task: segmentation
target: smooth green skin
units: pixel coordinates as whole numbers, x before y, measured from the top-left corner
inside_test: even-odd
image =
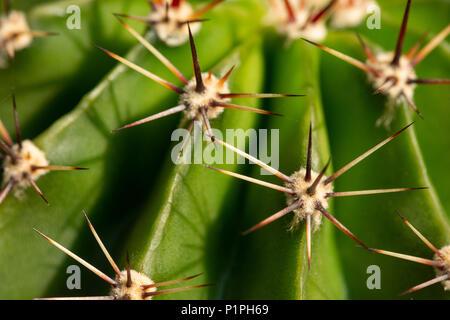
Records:
[[[110,244],[128,227],[127,219],[135,219],[133,209],[143,202],[144,194],[159,169],[160,157],[170,145],[170,134],[179,118],[175,116],[149,125],[112,135],[110,130],[176,104],[177,95],[130,69],[121,66],[116,68],[91,92],[83,99],[74,111],[61,118],[35,141],[44,150],[51,163],[89,167],[90,171],[51,173],[36,181],[51,203],[49,207],[29,188],[20,201],[11,195],[0,206],[0,261],[9,261],[0,265],[0,277],[4,279],[0,286],[0,297],[11,299],[25,299],[53,295],[75,295],[65,289],[57,289],[65,286],[66,266],[75,263],[33,232],[32,227],[37,228],[90,261],[103,270],[109,270],[95,262],[106,260],[102,258],[92,259],[94,242],[82,217],[81,209],[85,208],[93,218],[100,214],[103,219],[94,219],[105,243]],[[214,16],[216,23],[204,28],[196,38],[198,53],[202,58],[201,66],[207,70],[229,52],[251,29],[242,27],[236,34],[231,26],[246,12],[256,14],[255,10],[244,11],[240,4],[235,7],[237,14],[224,17],[222,13]],[[176,78],[139,45],[127,56],[130,60],[178,84]],[[188,78],[193,74],[189,45],[171,49],[162,47],[161,51],[171,60],[175,62]],[[79,296],[89,290],[90,280],[81,283],[85,291],[75,293]],[[126,192],[114,186],[127,185]],[[105,225],[102,221],[121,221]],[[99,52],[105,61],[112,59]],[[232,10],[232,4],[223,11]],[[111,233],[102,233],[103,227]],[[149,141],[147,137],[157,137]],[[91,273],[84,270],[83,275]],[[131,171],[123,170],[131,167]]]
[[[166,168],[160,177],[157,192],[149,196],[149,205],[144,211],[131,235],[132,237],[127,247],[131,255],[132,267],[142,271],[156,281],[163,281],[203,273],[202,277],[191,283],[217,283],[214,287],[198,289],[185,292],[160,296],[161,299],[209,299],[220,298],[230,265],[233,241],[239,236],[236,221],[239,217],[239,188],[232,177],[216,172],[197,164],[174,166],[170,159],[166,156]],[[251,41],[250,43],[239,48],[220,64],[225,71],[237,62],[237,67],[229,81],[231,92],[261,92],[264,75],[264,66],[260,42]],[[225,134],[225,129],[241,129],[246,130],[254,127],[257,119],[266,116],[236,110],[226,110],[221,116],[212,122],[212,126]],[[255,107],[259,106],[256,99],[234,99],[235,103]],[[234,171],[240,167],[236,164],[219,165],[213,163],[212,166]]]
[[[232,272],[226,285],[225,298],[236,299],[342,299],[346,297],[345,288],[333,238],[333,226],[324,218],[322,225],[312,236],[312,255],[311,270],[308,271],[306,244],[305,225],[303,221],[294,232],[288,232],[287,228],[294,214],[290,214],[244,237],[240,237],[235,249]],[[270,102],[271,109],[275,112],[283,113],[285,117],[269,119],[261,128],[280,129],[279,154],[280,162],[279,169],[288,176],[306,165],[306,159],[308,135],[310,120],[313,125],[313,170],[320,171],[329,157],[327,134],[322,111],[318,74],[319,62],[317,51],[300,41],[287,45],[283,39],[272,39],[267,42],[270,80],[267,85],[270,92],[298,92],[307,93],[306,98],[275,100]],[[240,213],[239,228],[245,230],[287,206],[285,196],[281,192],[244,182],[238,182],[246,186],[246,193],[242,197],[243,205]],[[283,181],[273,176],[269,177],[261,175],[259,167],[255,167],[250,173],[252,177],[283,185]]]
[[[0,69],[0,117],[5,122],[8,129],[13,132],[14,125],[12,120],[11,89],[14,88],[21,118],[21,126],[23,134],[28,137],[34,137],[50,126],[53,122],[72,109],[78,104],[82,96],[92,89],[114,65],[114,60],[104,58],[92,44],[96,44],[115,49],[118,54],[124,54],[136,42],[113,16],[114,12],[144,15],[149,11],[148,5],[143,1],[99,0],[79,0],[77,1],[59,1],[55,4],[38,6],[26,14],[31,29],[55,32],[55,36],[34,39],[30,47],[18,52],[13,63],[6,69]],[[65,9],[70,5],[79,5],[81,14],[81,29],[68,30],[65,22],[70,18]],[[144,25],[136,23],[132,25],[139,31],[144,30]]]
[[[390,131],[375,126],[375,121],[380,115],[386,101],[384,97],[372,95],[373,90],[367,82],[363,72],[343,62],[337,63],[335,57],[323,53],[321,68],[321,90],[328,93],[323,96],[327,123],[331,139],[331,148],[335,167],[340,167],[405,125],[416,119],[417,124],[352,169],[336,181],[336,190],[340,191],[400,187],[413,187],[428,186],[428,190],[406,192],[395,194],[341,198],[335,201],[336,212],[339,219],[349,221],[347,227],[362,238],[369,246],[428,258],[432,258],[433,254],[396,215],[396,211],[402,214],[438,248],[450,242],[450,225],[437,193],[438,188],[429,177],[418,141],[415,126],[430,125],[427,120],[423,121],[410,111],[408,106],[399,106],[396,111],[396,120],[392,123]],[[413,286],[433,278],[435,274],[431,267],[367,252],[357,248],[339,233],[337,238],[344,267],[344,271],[349,289],[350,298],[367,299],[396,299],[400,293]],[[339,50],[355,57],[362,57],[359,45],[353,35],[341,33],[340,35],[329,35],[327,45],[335,48],[339,43]],[[366,272],[369,265],[378,265],[381,269],[381,290],[368,290],[365,282],[369,276]],[[439,284],[402,298],[408,299],[413,298],[450,298]],[[441,102],[436,101],[424,105],[423,109],[435,105],[439,110]],[[436,99],[438,95],[429,95],[427,101]],[[427,60],[432,60],[431,55]]]

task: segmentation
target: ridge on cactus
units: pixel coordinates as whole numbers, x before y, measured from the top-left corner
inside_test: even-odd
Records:
[[[286,193],[288,206],[245,231],[242,235],[246,235],[278,219],[291,212],[295,213],[290,229],[295,229],[301,221],[306,220],[307,253],[308,259],[308,265],[310,265],[311,255],[311,231],[312,221],[314,224],[314,229],[317,230],[321,223],[322,215],[328,219],[337,227],[360,245],[367,249],[368,247],[340,222],[327,211],[328,205],[328,199],[332,197],[340,197],[365,195],[400,192],[423,189],[425,188],[401,188],[368,190],[341,192],[333,192],[332,182],[361,161],[395,138],[413,124],[411,123],[367,151],[337,171],[329,177],[324,176],[330,162],[329,160],[320,173],[315,172],[311,167],[312,157],[312,127],[310,124],[309,133],[306,168],[301,169],[290,176],[284,174],[246,153],[218,139],[213,140],[251,161],[275,175],[286,183],[284,187],[231,172],[207,166],[206,167],[228,175]]]
[[[116,276],[114,280],[75,254],[41,232],[36,229],[33,229],[45,239],[60,250],[81,264],[107,282],[112,286],[109,296],[80,297],[61,297],[38,299],[41,300],[151,300],[154,296],[210,286],[214,284],[194,285],[169,289],[157,290],[160,287],[184,282],[196,278],[202,274],[199,274],[179,279],[156,283],[146,275],[130,268],[129,258],[127,253],[126,269],[121,271],[116,264],[107,250],[84,211],[83,212],[85,217],[91,231],[97,242],[116,274]]]

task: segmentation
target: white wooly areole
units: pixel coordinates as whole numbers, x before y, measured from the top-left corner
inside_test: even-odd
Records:
[[[392,140],[408,128],[410,124],[370,149],[346,165],[329,177],[324,176],[330,162],[330,160],[319,173],[312,169],[312,125],[309,129],[309,134],[306,167],[301,169],[290,176],[284,174],[266,164],[252,156],[216,138],[215,141],[236,153],[265,169],[284,181],[285,186],[281,186],[228,171],[206,166],[206,167],[228,175],[286,193],[288,206],[245,231],[242,235],[246,235],[278,219],[291,212],[295,213],[290,227],[291,231],[297,228],[301,221],[306,220],[306,233],[307,245],[308,265],[310,265],[311,255],[311,227],[314,222],[314,229],[317,230],[321,223],[322,215],[328,219],[347,235],[363,247],[367,249],[369,248],[327,211],[329,198],[336,197],[391,193],[422,189],[425,188],[401,188],[368,190],[341,192],[333,192],[332,182],[361,161]]]
[[[388,251],[379,249],[369,248],[370,251],[418,263],[428,265],[433,267],[437,276],[433,279],[415,286],[402,293],[402,295],[408,294],[422,289],[437,283],[442,283],[444,290],[450,291],[450,245],[446,245],[440,249],[438,249],[426,238],[405,218],[399,214],[401,218],[410,229],[421,239],[423,243],[431,249],[434,253],[433,259],[427,259],[409,255]]]
[[[4,159],[3,166],[4,170],[3,175],[3,185],[7,185],[9,181],[16,181],[14,190],[16,196],[20,196],[24,189],[30,186],[30,180],[35,181],[48,172],[49,171],[44,169],[38,170],[34,170],[31,168],[42,167],[47,167],[49,163],[45,156],[45,153],[38,148],[31,140],[26,140],[21,142],[21,145],[15,143],[11,148],[11,154],[15,155],[14,157],[8,156]]]
[[[267,19],[272,26],[273,24],[279,33],[285,36],[290,40],[295,40],[301,38],[306,38],[315,41],[320,41],[324,40],[327,34],[327,28],[325,23],[326,15],[336,3],[336,0],[332,0],[319,11],[317,11],[316,7],[313,8],[307,4],[307,1],[298,1],[286,0],[282,1],[276,0],[271,0],[270,3],[271,10],[269,12]]]
[[[420,39],[404,56],[402,52],[404,40],[410,10],[411,0],[408,0],[398,38],[395,51],[391,52],[382,52],[375,54],[358,35],[360,41],[367,58],[365,63],[330,48],[306,39],[304,40],[318,47],[324,51],[337,57],[353,65],[367,73],[369,81],[375,89],[376,94],[383,93],[387,98],[386,112],[377,120],[377,125],[384,125],[388,128],[394,117],[394,106],[400,101],[405,101],[421,118],[422,115],[416,106],[413,100],[414,90],[417,84],[450,84],[450,79],[425,79],[417,78],[414,69],[425,57],[445,39],[450,32],[450,24],[448,25],[425,45],[421,48],[422,43],[424,39]]]
[[[107,282],[112,286],[109,296],[75,297],[63,297],[45,298],[42,300],[151,300],[154,296],[205,287],[214,285],[212,284],[195,285],[161,290],[156,290],[160,287],[176,284],[190,280],[200,276],[199,274],[179,279],[156,283],[146,275],[130,268],[128,253],[127,256],[126,269],[121,271],[110,255],[84,211],[83,213],[91,231],[102,251],[115,271],[116,275],[114,280],[81,258],[41,232],[35,229],[34,230],[53,245],[71,257]]]
[[[12,97],[12,101],[17,140],[17,144],[13,142],[11,137],[2,121],[0,119],[0,148],[6,155],[1,155],[3,158],[3,171],[2,188],[0,192],[0,205],[9,193],[13,190],[16,197],[20,198],[24,190],[31,185],[34,189],[45,202],[49,203],[37,185],[35,181],[50,171],[63,171],[86,170],[86,168],[67,166],[62,166],[50,165],[43,151],[38,148],[31,140],[22,140],[18,118],[15,96],[13,92]]]
[[[118,131],[142,124],[177,113],[183,112],[186,119],[190,121],[187,135],[190,136],[195,120],[201,120],[209,136],[213,137],[211,129],[210,120],[219,116],[224,110],[224,108],[240,110],[269,115],[278,115],[272,112],[250,107],[235,104],[228,102],[233,98],[266,98],[289,97],[297,97],[302,95],[255,93],[231,93],[228,86],[227,81],[234,67],[232,67],[219,79],[210,72],[202,74],[195,45],[189,24],[188,25],[188,30],[194,73],[194,77],[188,81],[184,75],[166,58],[153,46],[143,37],[117,16],[119,20],[126,29],[146,48],[158,59],[184,84],[184,88],[182,89],[133,63],[128,60],[100,47],[97,47],[108,55],[134,70],[180,95],[179,105],[137,121],[128,124],[112,131]],[[184,139],[184,144],[180,150],[179,154],[181,154],[185,145],[189,139]]]
[[[34,37],[44,37],[52,34],[48,32],[30,30],[25,14],[23,12],[11,10],[10,5],[8,0],[3,0],[3,12],[0,16],[0,68],[6,68],[8,65],[8,58],[13,60],[15,56],[15,52],[22,50],[30,46]]]
[[[328,209],[328,195],[333,192],[333,186],[331,183],[327,184],[321,183],[322,178],[327,178],[312,170],[310,172],[310,178],[307,178],[307,171],[304,167],[290,176],[292,183],[288,182],[285,183],[286,187],[290,188],[294,192],[292,194],[288,193],[287,196],[287,203],[289,206],[299,202],[303,203],[301,207],[293,210],[294,214],[294,217],[291,223],[290,229],[293,230],[300,224],[300,222],[311,217],[313,224],[314,232],[318,229],[322,220],[322,213],[316,209],[318,203],[323,209]],[[318,182],[313,193],[312,191],[312,183],[316,181]],[[325,172],[327,165],[323,171]]]
[[[171,47],[182,45],[189,40],[188,22],[192,24],[191,31],[194,35],[200,31],[201,25],[199,22],[205,21],[201,17],[223,1],[225,0],[215,0],[206,5],[194,10],[190,4],[185,0],[172,0],[169,4],[169,1],[158,0],[154,1],[148,1],[152,9],[148,17],[140,17],[122,14],[117,15],[134,20],[143,22],[149,25],[159,39]]]
[[[23,49],[27,47],[31,44],[33,37],[30,30],[24,13],[17,11],[11,11],[8,13],[3,13],[0,17],[0,49],[2,53],[3,58],[7,56],[14,59],[15,52]],[[7,59],[2,59],[5,61]]]

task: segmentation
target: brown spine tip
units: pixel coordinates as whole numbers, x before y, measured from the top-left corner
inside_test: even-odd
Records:
[[[422,114],[417,107],[411,97],[410,97],[405,93],[402,90],[401,94],[405,99],[406,101],[413,111],[415,111],[420,118],[424,119],[423,115]]]
[[[397,211],[396,210],[396,214],[406,223],[408,222],[406,218]]]
[[[301,205],[302,204],[297,201],[292,204],[260,222],[249,229],[241,233],[244,236],[273,222],[279,219],[285,215],[300,207]]]
[[[127,276],[127,280],[126,285],[127,287],[131,287],[132,285],[131,271],[130,264],[129,255],[127,250],[126,257],[126,264]]]
[[[175,92],[179,94],[183,94],[184,90],[161,78],[126,59],[97,45],[92,44],[97,48],[112,58],[143,75],[144,76],[154,81]]]
[[[196,19],[202,16],[224,1],[225,0],[215,0],[213,1],[201,8],[197,10],[196,10],[191,14],[190,19]]]
[[[203,82],[201,71],[199,63],[196,49],[189,23],[187,24],[188,28],[190,45],[193,64],[195,78],[196,80],[196,92],[200,92],[198,93],[204,92],[205,88],[205,86]]]
[[[85,170],[89,170],[89,168],[76,167],[68,166],[56,166],[52,165],[46,166],[41,166],[31,165],[31,169],[32,171],[41,170],[60,171],[70,171]]]
[[[7,14],[10,12],[11,8],[10,0],[3,0],[2,7],[4,13]]]
[[[408,79],[408,81],[407,81],[410,85],[411,83],[418,84],[450,84],[450,79]]]
[[[320,48],[321,49],[325,49],[326,47],[320,44],[306,38],[304,38],[302,37],[301,39],[315,46]]]
[[[33,228],[34,231],[47,240],[50,241],[51,239],[37,229],[35,228]]]
[[[165,117],[169,115],[177,113],[182,111],[186,109],[187,108],[183,105],[178,105],[180,106],[173,107],[164,111],[161,112],[142,119],[131,123],[126,125],[119,128],[113,129],[112,132],[116,132],[119,131],[136,126],[152,121],[158,119]]]
[[[90,229],[93,235],[101,249],[104,254],[110,263],[118,277],[120,278],[121,274],[121,273],[119,269],[109,253],[98,235],[94,227],[90,221],[84,209],[83,208],[82,212],[84,215]]]
[[[211,141],[215,142],[214,141],[215,139],[213,134],[209,119],[206,112],[205,108],[200,108],[202,118],[203,122],[204,126],[205,124],[206,131],[208,135],[211,139]]]
[[[276,98],[297,97],[302,97],[306,95],[294,94],[284,94],[264,93],[226,93],[224,94],[220,94],[218,95],[222,98]]]
[[[396,46],[395,53],[394,57],[391,63],[394,66],[398,66],[400,58],[402,54],[402,50],[404,41],[404,37],[405,37],[408,20],[411,2],[411,0],[408,0],[405,10],[401,27]]]
[[[9,133],[1,120],[0,121],[0,134],[1,136],[9,147],[11,147],[13,146],[13,142]]]
[[[174,280],[172,280],[156,283],[151,284],[142,286],[143,291],[144,290],[147,290],[154,287],[158,287],[170,285],[191,280],[198,277],[202,275],[204,273],[198,273],[198,274]]]
[[[386,92],[388,90],[394,86],[397,83],[398,79],[392,76],[388,76],[390,77],[387,77],[383,84],[377,89],[372,93],[375,95]]]
[[[169,21],[169,9],[170,7],[168,2],[165,2],[165,16],[163,20],[165,22]]]
[[[311,226],[311,215],[308,214],[306,217],[306,230],[307,248],[307,253],[308,267],[308,271],[310,271],[311,267]]]
[[[1,140],[0,141],[0,149],[2,149],[11,159],[13,163],[15,163],[17,162],[17,158],[16,156],[11,149],[6,143]]]
[[[407,53],[406,55],[405,55],[408,60],[412,60],[415,55],[425,40],[427,36],[427,33],[424,33],[419,39]]]
[[[154,0],[146,0],[149,5],[153,11],[157,10],[157,8]],[[159,0],[156,1],[160,2]]]
[[[225,83],[234,69],[235,67],[235,65],[233,65],[225,75],[219,80],[218,85],[220,87],[222,87]]]
[[[400,296],[415,292],[431,285],[444,281],[448,280],[450,277],[450,275],[449,274],[445,274],[441,276],[440,276],[413,287],[407,290],[400,294]]]
[[[17,138],[18,146],[19,144],[19,149],[22,149],[22,137],[19,123],[18,116],[17,107],[16,102],[15,93],[13,90],[12,95],[12,101],[14,117],[15,126]]]
[[[110,284],[115,287],[117,286],[117,282],[113,280],[102,272],[81,258],[52,239],[48,237],[36,229],[33,230],[35,231],[60,250],[84,266]]]
[[[43,37],[56,36],[60,35],[60,34],[56,32],[42,31],[33,30],[29,33],[34,37]]]
[[[300,38],[303,40],[311,44],[332,55],[362,70],[367,73],[369,73],[377,77],[379,77],[381,73],[379,71],[374,69],[366,64],[356,59],[330,48],[317,43],[312,41],[305,38]]]
[[[293,183],[293,180],[289,177],[277,170],[268,165],[260,160],[233,146],[217,138],[214,140],[228,149],[240,155],[259,166],[275,175],[281,179],[289,183]]]
[[[448,24],[444,29],[431,39],[429,43],[424,46],[411,61],[411,66],[414,67],[420,62],[445,39],[450,32],[450,24]]]
[[[312,159],[312,123],[310,123],[309,130],[308,140],[307,155],[306,172],[305,177],[305,181],[308,182],[311,180]]]
[[[389,137],[376,145],[358,157],[347,164],[332,175],[324,181],[324,184],[328,184],[333,181],[353,167],[360,162],[385,145],[391,141],[412,125],[415,123],[413,122],[412,122]]]
[[[171,5],[171,7],[176,8],[178,8],[180,5],[182,1],[183,0],[172,0]]]
[[[28,181],[33,188],[44,201],[48,206],[49,203],[47,199],[46,199],[44,195],[40,189],[31,177],[28,177]]]
[[[427,187],[420,187],[416,188],[401,188],[383,189],[365,190],[351,191],[339,192],[327,193],[326,196],[327,198],[332,197],[342,197],[353,196],[368,195],[379,194],[392,193],[410,191],[428,189]]]
[[[12,179],[10,180],[9,180],[3,188],[0,193],[0,204],[1,204],[10,192],[14,186],[15,185],[15,181]]]

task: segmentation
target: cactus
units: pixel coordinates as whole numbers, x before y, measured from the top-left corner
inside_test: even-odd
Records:
[[[198,1],[92,0],[33,1],[5,1],[0,22],[0,147],[4,152],[0,214],[0,299],[71,297],[166,299],[449,299],[450,180],[447,176],[450,92],[445,85],[450,77],[448,42],[448,2],[444,0],[311,1],[275,0]],[[396,84],[375,78],[379,68],[371,61],[395,48],[389,68],[405,64],[403,52],[423,62],[408,73],[429,81],[405,82],[409,95],[389,92]],[[67,289],[67,266],[81,263],[82,289]],[[9,12],[20,12],[20,35],[12,37],[1,29]],[[381,288],[369,287],[370,266],[380,266]],[[253,128],[259,135],[268,133],[266,146],[259,141],[256,154],[249,148]],[[81,29],[69,27],[74,13],[68,7],[79,9]],[[380,13],[380,29],[369,28],[368,20]],[[370,158],[358,157],[380,140]],[[325,52],[321,48],[356,65],[358,69]],[[444,84],[411,87],[419,82]],[[231,140],[225,139],[229,129],[235,129]],[[117,277],[106,276],[111,265]],[[92,246],[92,234],[102,250]],[[30,161],[23,150],[34,151]],[[427,268],[398,257],[434,267]],[[300,206],[299,197],[310,206]],[[416,115],[419,105],[423,119]],[[78,172],[58,172],[88,168]],[[54,166],[65,163],[75,167]],[[50,245],[42,236],[66,254]],[[50,201],[43,202],[35,193]]]

